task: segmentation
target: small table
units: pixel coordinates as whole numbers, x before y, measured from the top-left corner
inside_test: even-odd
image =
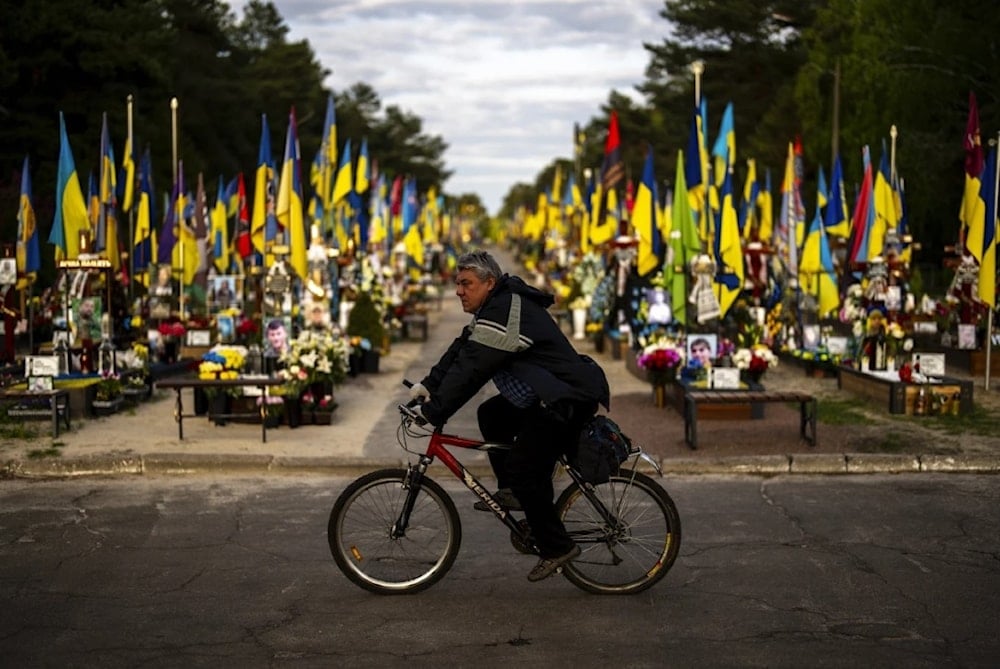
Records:
[[[58,437],[60,428],[60,417],[64,423],[66,430],[70,430],[70,410],[69,391],[65,389],[57,389],[41,391],[34,391],[11,389],[5,389],[0,394],[0,401],[11,400],[12,404],[6,408],[6,415],[10,417],[46,417],[51,416],[53,437]],[[48,407],[34,406],[27,400],[47,400]]]
[[[183,440],[183,418],[188,417],[195,417],[197,414],[183,414],[182,392],[183,388],[224,389],[249,386],[259,388],[262,392],[262,400],[259,410],[262,428],[262,442],[266,443],[266,419],[268,387],[285,384],[284,380],[272,377],[242,377],[234,379],[167,378],[155,382],[158,388],[174,389],[176,393],[175,408],[175,419],[178,425],[179,439]]]

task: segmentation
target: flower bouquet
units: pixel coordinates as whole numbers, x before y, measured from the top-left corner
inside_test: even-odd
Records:
[[[646,345],[637,355],[637,363],[640,368],[646,370],[648,378],[653,385],[664,385],[676,378],[678,369],[684,364],[685,354],[684,348],[679,344],[667,338],[662,338]]]
[[[121,377],[116,373],[108,372],[104,372],[101,379],[96,385],[94,399],[100,402],[109,402],[114,400],[121,396],[123,387]]]
[[[241,349],[225,347],[217,347],[204,354],[198,370],[198,378],[203,379],[238,379],[246,358]]]
[[[745,375],[750,381],[759,382],[765,372],[769,369],[778,365],[778,359],[771,349],[764,345],[758,345],[748,348],[739,348],[732,354],[731,359],[735,367],[741,370],[741,375]]]
[[[286,394],[302,395],[307,387],[319,384],[332,386],[340,384],[346,379],[349,362],[350,347],[346,341],[327,332],[317,332],[306,330],[290,343],[289,349],[279,358],[284,367],[278,373],[286,382]]]

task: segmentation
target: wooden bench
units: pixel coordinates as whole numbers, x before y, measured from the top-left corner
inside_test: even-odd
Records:
[[[0,401],[6,404],[6,416],[13,418],[51,418],[52,424],[52,437],[58,437],[60,430],[60,424],[64,424],[67,432],[70,428],[70,395],[68,390],[62,389],[56,389],[44,391],[36,391],[5,389],[0,394]]]
[[[428,337],[428,317],[426,313],[415,313],[402,316],[402,335],[403,339],[411,340],[426,341]]]
[[[777,402],[788,403],[798,403],[800,408],[800,434],[811,446],[815,446],[817,442],[816,426],[817,402],[814,396],[802,392],[788,391],[745,390],[687,390],[684,395],[685,442],[693,450],[697,448],[697,408],[699,404],[744,404]]]
[[[252,376],[233,379],[206,379],[182,377],[161,379],[155,382],[156,387],[175,390],[176,394],[174,417],[178,425],[179,439],[183,440],[183,419],[187,417],[195,417],[197,414],[185,414],[182,399],[182,389],[189,388],[212,389],[223,391],[235,388],[254,387],[260,389],[263,400],[259,407],[255,408],[252,414],[239,414],[243,415],[259,415],[262,428],[261,434],[262,442],[267,442],[267,425],[266,416],[268,388],[284,384],[284,380],[273,377]],[[236,414],[216,415],[221,418],[236,417]]]

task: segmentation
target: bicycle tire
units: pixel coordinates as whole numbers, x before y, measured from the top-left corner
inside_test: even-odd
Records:
[[[649,476],[623,468],[606,483],[595,486],[595,492],[606,507],[619,521],[617,527],[609,526],[585,496],[579,485],[573,482],[562,492],[556,503],[557,512],[572,537],[582,549],[581,555],[563,567],[563,575],[580,589],[595,594],[634,594],[644,591],[662,579],[673,564],[679,552],[681,537],[680,519],[675,504],[666,491]]]
[[[424,475],[404,537],[396,538],[390,536],[393,525],[399,517],[408,493],[403,484],[408,472],[402,469],[387,469],[369,473],[353,481],[339,496],[332,509],[328,524],[328,541],[334,561],[347,578],[365,590],[379,594],[402,594],[422,591],[439,581],[452,566],[459,551],[461,540],[460,519],[454,503],[440,485]]]

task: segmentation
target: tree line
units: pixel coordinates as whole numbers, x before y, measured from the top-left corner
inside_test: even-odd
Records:
[[[939,266],[946,255],[945,247],[956,243],[964,173],[963,146],[970,90],[978,96],[983,147],[1000,129],[997,105],[1000,14],[970,0],[776,0],[750,3],[743,0],[665,0],[661,12],[666,37],[660,42],[644,44],[650,59],[643,79],[635,84],[643,102],[612,90],[601,110],[581,126],[585,138],[580,161],[561,156],[540,171],[534,184],[515,184],[504,199],[504,212],[511,213],[520,205],[533,206],[537,192],[550,186],[556,165],[600,168],[610,110],[617,110],[627,176],[639,179],[647,145],[653,146],[658,180],[669,183],[673,179],[676,152],[686,147],[694,102],[694,78],[689,68],[696,59],[706,63],[700,89],[709,106],[708,136],[713,143],[725,104],[734,103],[737,156],[734,185],[740,190],[746,174],[745,158],[757,159],[758,180],[770,168],[774,201],[778,201],[788,143],[801,136],[806,169],[802,193],[810,219],[815,207],[817,174],[821,165],[829,179],[834,151],[840,151],[851,205],[862,178],[862,147],[868,145],[876,165],[893,124],[899,129],[895,164],[904,184],[909,227],[922,248],[914,259]]]

